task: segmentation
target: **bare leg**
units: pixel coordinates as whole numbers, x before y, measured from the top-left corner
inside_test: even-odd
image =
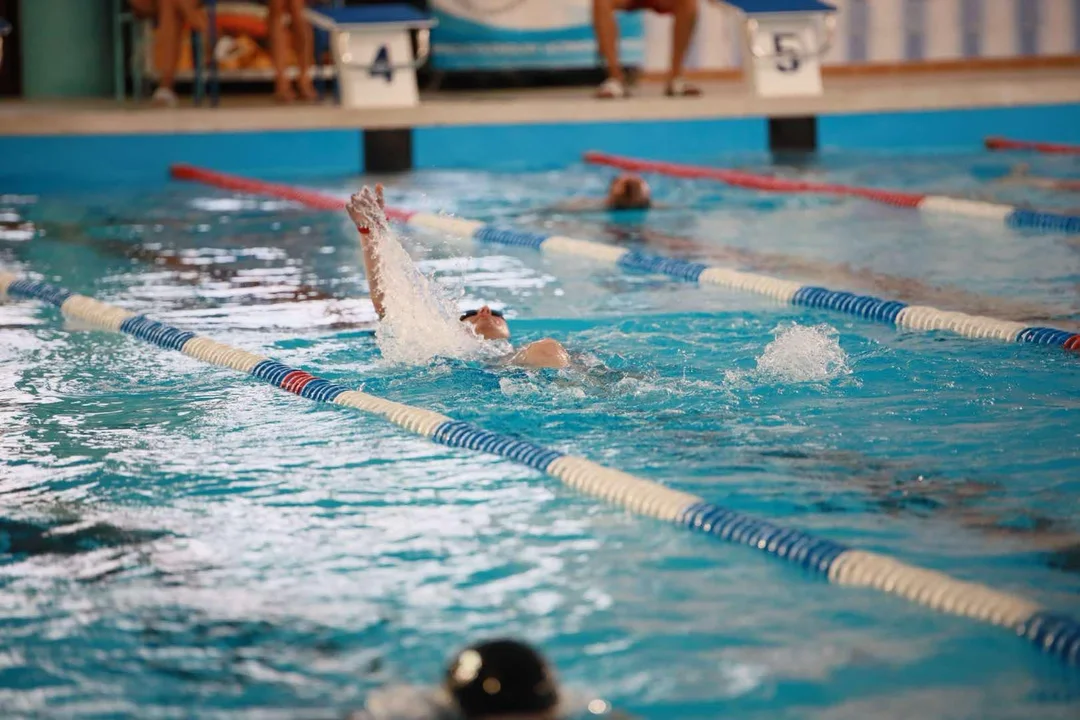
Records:
[[[310,101],[315,100],[317,96],[310,73],[311,67],[314,61],[314,52],[313,31],[304,14],[305,0],[289,0],[289,7],[293,41],[300,73],[297,85],[301,99]]]
[[[199,0],[175,0],[177,8],[183,19],[194,31],[205,32],[207,28],[207,16],[199,9]]]
[[[625,7],[626,3],[621,0],[593,0],[593,24],[598,46],[606,64],[608,78],[624,82],[623,73],[619,59],[618,46],[619,36],[615,13],[618,9]]]
[[[295,100],[295,94],[286,75],[288,60],[286,49],[286,35],[284,25],[284,12],[285,0],[268,0],[268,21],[269,41],[272,59],[275,70],[275,97],[278,101],[287,103]]]
[[[158,14],[157,18],[158,22],[154,38],[155,63],[160,74],[159,88],[172,91],[174,86],[176,69],[179,61],[180,47],[180,37],[182,30],[181,20],[175,0],[158,0],[157,5]]]
[[[672,48],[671,68],[668,79],[669,83],[674,79],[680,77],[683,72],[683,64],[692,39],[694,29],[696,24],[698,11],[698,0],[675,0]]]

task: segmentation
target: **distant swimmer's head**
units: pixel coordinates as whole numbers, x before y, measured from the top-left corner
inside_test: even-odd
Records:
[[[537,651],[525,644],[514,640],[495,640],[474,645],[460,652],[452,661],[447,669],[445,687],[457,706],[463,720],[554,720],[559,702],[555,678],[546,661]]]
[[[614,179],[609,187],[606,203],[609,208],[618,210],[637,209],[648,209],[651,205],[651,192],[648,184],[642,177],[631,173],[624,173]]]
[[[486,305],[479,309],[467,311],[460,316],[461,321],[471,326],[474,332],[479,336],[487,340],[494,340],[509,339],[510,331],[502,312],[493,310]]]

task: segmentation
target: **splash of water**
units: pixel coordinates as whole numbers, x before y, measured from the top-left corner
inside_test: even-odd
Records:
[[[778,326],[774,331],[775,339],[767,345],[763,353],[757,360],[757,375],[785,382],[793,383],[830,380],[851,373],[847,355],[837,341],[837,330],[825,324],[810,327],[794,324]]]
[[[476,335],[469,326],[460,321],[456,302],[444,289],[420,272],[393,232],[388,230],[375,239],[375,259],[383,290],[385,313],[376,331],[376,341],[384,359],[390,362],[415,365],[427,364],[439,357],[466,359],[489,359],[506,354],[511,351],[510,343],[486,341]]]

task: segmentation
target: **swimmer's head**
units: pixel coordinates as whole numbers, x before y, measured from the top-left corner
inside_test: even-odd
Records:
[[[474,645],[460,652],[452,661],[447,669],[445,687],[457,705],[463,720],[553,720],[559,700],[554,676],[543,657],[531,647],[515,640],[495,640]]]
[[[643,178],[635,174],[629,173],[624,173],[615,178],[609,187],[607,198],[608,208],[621,210],[630,209],[648,209],[651,204],[651,192],[649,186]]]
[[[502,312],[493,310],[486,305],[477,310],[469,310],[460,316],[461,321],[471,326],[474,332],[479,336],[487,340],[509,339],[510,331]]]

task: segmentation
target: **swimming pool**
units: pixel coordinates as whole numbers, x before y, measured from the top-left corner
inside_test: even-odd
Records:
[[[6,553],[1,558],[0,708],[19,714],[229,714],[340,715],[380,684],[433,681],[451,649],[478,637],[513,633],[541,644],[568,680],[644,717],[1073,717],[1080,702],[1078,674],[999,629],[932,612],[875,592],[834,588],[759,555],[612,509],[507,460],[435,446],[368,417],[303,401],[232,374],[118,335],[80,330],[53,309],[20,302],[0,307]],[[3,199],[7,211],[42,224],[44,237],[0,240],[3,265],[320,374],[345,385],[516,435],[839,541],[1023,595],[1062,612],[1076,613],[1079,534],[1075,355],[1060,350],[914,333],[749,296],[507,247],[471,247],[420,231],[406,244],[462,304],[504,306],[520,341],[553,335],[584,358],[574,371],[529,373],[449,360],[418,367],[380,361],[353,228],[343,213],[315,213],[289,204],[184,185],[159,190]],[[1006,311],[1078,324],[1076,238],[835,199],[772,195],[695,182],[654,179],[656,199],[678,207],[650,213],[645,248],[691,259],[775,263],[778,255],[819,261],[800,281],[831,267],[830,287],[847,278],[841,262],[974,295],[1010,298]],[[603,191],[608,172],[576,167],[545,173],[420,172],[393,179],[389,202],[609,242],[640,243],[640,218],[539,213],[568,194]],[[828,155],[811,171],[839,182],[995,194],[1012,201],[1063,202],[1051,195],[984,184],[1008,167],[1006,158],[942,156]],[[1064,159],[1035,160],[1044,174],[1076,173]],[[763,156],[715,158],[727,166],[764,167]],[[323,183],[344,197],[360,179]],[[664,237],[693,238],[701,248],[665,243]],[[910,293],[930,292],[923,284],[899,283]]]

